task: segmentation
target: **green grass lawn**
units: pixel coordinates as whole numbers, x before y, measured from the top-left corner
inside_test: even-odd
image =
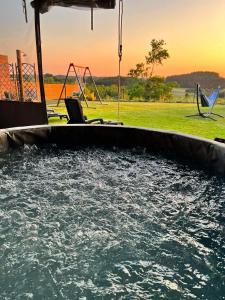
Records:
[[[200,117],[188,118],[185,116],[196,112],[196,105],[190,104],[162,103],[124,102],[120,104],[120,121],[124,122],[125,125],[138,126],[142,127],[163,129],[186,133],[211,139],[218,137],[225,138],[225,119],[216,117],[216,121]],[[84,103],[84,113],[89,119],[98,117],[110,120],[117,120],[117,103],[107,103],[107,105],[103,105],[92,103],[89,104],[96,109],[89,108],[87,110]],[[225,115],[225,106],[221,105],[217,105],[214,110],[214,112]],[[50,107],[57,111],[66,113],[65,106],[61,104],[60,107]],[[61,121],[57,119],[51,119],[50,124],[65,123],[65,120]]]

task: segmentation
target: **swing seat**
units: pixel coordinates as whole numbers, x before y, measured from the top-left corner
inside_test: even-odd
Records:
[[[214,90],[210,96],[206,96],[202,90],[199,84],[197,84],[197,102],[198,114],[190,115],[186,117],[189,117],[200,116],[204,118],[209,118],[215,121],[216,120],[212,118],[211,115],[214,115],[223,118],[223,116],[215,113],[213,113],[213,109],[219,96],[220,91],[220,87]],[[202,112],[200,108],[200,105],[205,108],[209,108],[209,111],[207,112]],[[199,100],[200,98],[200,102]]]
[[[214,106],[216,102],[219,95],[220,89],[220,87],[219,87],[215,90],[213,92],[210,96],[207,97],[203,92],[201,88],[199,86],[199,90],[201,102],[202,107],[210,107],[210,108]]]
[[[209,109],[210,110],[206,113],[202,113],[203,116],[206,117],[210,117],[210,115],[215,115],[219,117],[223,118],[223,116],[218,114],[213,113],[213,109],[219,96],[220,91],[220,87],[219,87],[215,90],[214,90],[210,96],[206,96],[203,92],[201,88],[199,86],[199,93],[202,107],[208,107]]]
[[[69,124],[90,124],[94,123],[98,124],[117,125],[123,125],[123,123],[122,122],[110,121],[105,121],[101,118],[97,118],[88,120],[86,116],[84,116],[83,111],[83,109],[79,99],[67,98],[66,97],[65,102],[66,107],[69,117],[68,125]]]

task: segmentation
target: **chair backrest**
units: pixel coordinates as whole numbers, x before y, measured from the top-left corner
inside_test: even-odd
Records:
[[[220,89],[220,87],[217,88],[217,89],[213,91],[211,95],[207,97],[202,91],[201,88],[199,88],[201,103],[203,107],[210,107],[214,106],[215,103],[219,95]]]
[[[65,103],[69,117],[69,123],[76,124],[81,124],[85,123],[85,118],[83,114],[83,110],[80,102],[78,99],[66,98],[65,101]]]

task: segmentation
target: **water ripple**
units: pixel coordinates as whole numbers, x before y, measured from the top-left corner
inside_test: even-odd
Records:
[[[26,146],[22,149],[0,156],[0,299],[160,299],[225,299],[225,210],[225,185],[223,180],[174,162],[159,156],[153,156],[143,151],[121,151],[117,149],[104,151],[99,149],[62,150],[54,146],[47,149]]]

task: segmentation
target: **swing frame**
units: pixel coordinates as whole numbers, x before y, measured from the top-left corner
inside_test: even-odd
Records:
[[[89,67],[86,67],[73,64],[75,63],[70,63],[67,71],[65,79],[63,85],[63,87],[58,100],[57,105],[58,107],[62,99],[64,93],[64,99],[68,98],[67,97],[66,91],[66,87],[69,76],[72,71],[75,76],[75,79],[78,83],[80,90],[80,94],[79,99],[80,101],[82,97],[85,102],[88,109],[89,108],[88,101],[85,93],[86,81],[86,76],[88,75],[90,79],[92,84],[93,84],[95,93],[100,104],[103,104],[101,97],[99,93],[98,89],[91,72]],[[79,76],[78,71],[78,69],[80,69],[84,70],[82,76]],[[82,85],[82,83],[80,79],[82,77],[83,84],[85,85]]]

